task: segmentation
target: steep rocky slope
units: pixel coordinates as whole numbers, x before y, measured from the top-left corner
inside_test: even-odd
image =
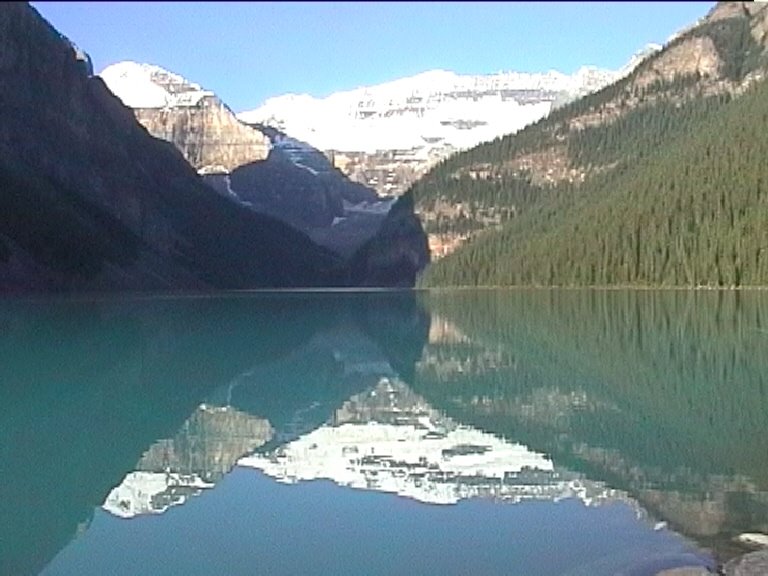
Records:
[[[256,211],[277,218],[306,233],[316,242],[347,258],[363,244],[377,233],[394,200],[390,198],[379,198],[374,191],[360,184],[352,182],[332,166],[324,154],[312,147],[272,128],[259,126],[260,130],[269,137],[272,146],[266,161],[253,162],[236,168],[229,176],[208,174],[204,178],[210,183],[217,181],[225,184],[226,192]]]
[[[231,288],[344,284],[347,275],[335,256],[317,247],[304,235],[272,219],[258,215],[212,192],[171,145],[150,137],[99,78],[90,77],[72,45],[25,3],[3,4],[0,14],[0,170],[0,288],[3,292],[28,290]]]
[[[173,143],[198,172],[230,171],[239,166],[266,158],[269,151],[269,140],[263,133],[240,122],[229,108],[212,92],[205,90],[181,77],[156,66],[131,62],[121,62],[107,67],[99,74],[107,85],[127,106],[132,108],[137,119],[153,136]]]

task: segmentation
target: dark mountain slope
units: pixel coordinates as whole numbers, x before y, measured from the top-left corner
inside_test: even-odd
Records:
[[[152,138],[98,78],[88,77],[72,46],[27,4],[15,3],[0,7],[0,214],[0,287],[1,291],[223,288],[335,285],[346,284],[346,272],[333,254],[316,246],[304,235],[272,219],[254,213],[213,193],[171,145]]]
[[[414,286],[419,272],[425,269],[430,259],[430,251],[424,231],[419,220],[414,213],[414,206],[412,194],[408,191],[397,199],[389,211],[376,234],[356,251],[350,259],[351,277],[353,284],[373,287],[382,285],[406,288]]]

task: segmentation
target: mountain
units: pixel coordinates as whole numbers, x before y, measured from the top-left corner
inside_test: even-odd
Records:
[[[229,109],[213,92],[206,90],[178,75],[157,66],[126,61],[107,66],[99,75],[115,95],[127,106],[132,108],[137,119],[153,136],[172,142],[194,168],[202,173],[228,171],[246,163],[266,159],[271,144],[264,134],[241,123]]]
[[[766,85],[768,6],[756,3],[720,3],[697,24],[677,35],[624,79],[568,105],[517,134],[498,139],[446,160],[412,188],[417,210],[429,234],[450,249],[462,248],[429,270],[427,284],[658,285],[715,286],[764,285],[768,278],[763,248],[766,212],[763,189],[768,174],[765,167]]]
[[[14,2],[0,7],[0,69],[4,78],[0,88],[0,286],[1,292],[242,288],[293,286],[340,285],[347,283],[345,268],[336,255],[313,244],[307,236],[273,219],[260,215],[213,192],[170,144],[151,137],[98,77],[88,77],[88,61],[29,5]]]
[[[154,65],[121,62],[107,67],[100,75],[114,93],[127,105],[131,106],[136,119],[155,137],[171,142],[214,189],[238,205],[279,220],[309,236],[314,242],[331,251],[346,264],[355,268],[353,284],[371,286],[413,286],[416,276],[429,260],[428,248],[420,222],[412,213],[412,203],[405,200],[400,205],[411,207],[410,216],[398,211],[398,221],[408,226],[391,227],[387,215],[396,200],[392,197],[379,197],[372,189],[350,180],[330,162],[326,155],[312,146],[271,126],[243,123],[212,93],[176,74]],[[403,260],[397,251],[405,242],[414,257]],[[398,260],[398,266],[370,266],[373,261],[389,262]],[[375,240],[381,233],[394,242]]]
[[[238,114],[242,121],[273,126],[321,150],[332,151],[334,163],[353,179],[375,188],[380,195],[399,194],[436,162],[459,150],[466,149],[498,136],[514,132],[546,115],[555,107],[598,89],[629,73],[642,59],[659,47],[650,45],[635,56],[622,70],[616,72],[584,66],[570,76],[559,72],[533,73],[504,72],[486,75],[460,75],[446,70],[435,70],[381,84],[335,93],[323,98],[291,94],[270,98],[259,108]]]
[[[347,259],[378,232],[395,199],[378,197],[374,191],[345,177],[341,172],[333,167],[326,156],[314,148],[273,128],[258,127],[272,142],[268,159],[237,166],[229,176],[208,174],[203,177],[210,183],[217,182],[225,185],[228,193],[255,211],[275,217],[306,233],[317,243],[332,250]]]
[[[135,471],[129,472],[120,484],[112,489],[103,504],[103,508],[112,514],[124,518],[130,518],[138,515],[164,512],[171,506],[182,504],[191,496],[199,495],[203,489],[211,488],[229,472],[238,458],[253,451],[271,439],[273,431],[268,421],[228,407],[209,406],[202,403],[184,423],[177,434],[172,438],[160,440],[151,445],[138,461]]]
[[[397,279],[396,287],[413,287],[417,280],[417,274],[426,268],[430,260],[430,251],[427,238],[421,223],[415,214],[412,194],[406,193],[399,197],[387,214],[378,232],[355,253],[350,264],[352,282],[356,285],[368,286],[393,285],[390,279]]]

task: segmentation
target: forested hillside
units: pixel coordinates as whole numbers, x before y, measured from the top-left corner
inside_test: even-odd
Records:
[[[446,160],[412,188],[427,233],[441,237],[450,252],[458,246],[458,251],[433,265],[423,280],[427,285],[496,285],[519,284],[558,285],[745,285],[765,282],[759,207],[763,184],[762,169],[756,160],[764,150],[766,89],[762,87],[768,25],[768,7],[751,3],[720,3],[700,23],[667,44],[663,50],[647,59],[627,78],[559,109],[519,133],[490,142]]]
[[[425,279],[428,284],[471,285],[640,285],[729,286],[768,284],[768,165],[765,160],[768,155],[768,84],[763,83],[732,103],[700,119],[695,128],[684,130],[631,165],[623,165],[580,186],[564,185],[550,189],[529,210],[499,232],[486,234],[431,267]]]

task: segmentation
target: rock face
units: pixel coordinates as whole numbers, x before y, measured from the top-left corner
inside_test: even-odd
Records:
[[[312,243],[306,236],[277,221],[247,210],[211,191],[171,145],[150,137],[99,77],[90,77],[70,44],[28,5],[16,3],[0,7],[0,170],[0,292],[15,291],[216,288],[238,288],[345,284],[347,274],[336,257]]]
[[[240,122],[224,103],[211,92],[207,91],[177,75],[156,66],[131,62],[122,62],[107,67],[100,75],[110,88],[127,106],[131,106],[137,119],[153,136],[173,143],[196,170],[203,172],[214,170],[230,171],[239,166],[266,158],[269,151],[269,140],[264,134]]]
[[[750,553],[730,561],[725,565],[724,570],[725,576],[763,576],[768,573],[768,550],[762,550],[756,552]]]
[[[187,420],[174,438],[159,440],[146,451],[136,465],[136,470],[154,472],[163,472],[169,469],[184,474],[197,474],[204,482],[217,482],[233,467],[237,459],[251,452],[271,439],[273,431],[268,421],[236,410],[230,407],[221,407],[206,405],[201,405]]]
[[[230,185],[235,194],[258,211],[272,215],[302,230],[308,231],[332,225],[335,218],[345,217],[345,205],[356,205],[364,202],[372,204],[382,202],[372,189],[350,181],[334,168],[322,153],[308,145],[271,128],[261,128],[272,140],[272,149],[266,162],[255,162],[234,170],[231,175]],[[385,214],[390,204],[382,203],[382,210]]]
[[[76,59],[81,63],[83,70],[87,76],[92,76],[94,73],[92,61],[89,54],[87,53],[66,37],[63,37],[70,45],[75,54]]]
[[[677,76],[699,75],[703,77],[713,77],[717,75],[720,65],[720,60],[712,38],[706,37],[693,38],[688,41],[667,50],[646,67],[644,71],[634,79],[633,86],[641,90],[656,81],[671,82]]]
[[[697,77],[697,88],[704,93],[717,93],[728,92],[737,94],[755,79],[753,72],[766,64],[768,41],[765,32],[768,19],[768,5],[761,2],[718,2],[704,18],[672,37],[661,52],[638,69],[638,73],[630,84],[627,91],[644,88],[655,82],[670,83],[678,78]]]
[[[692,26],[674,36],[659,55],[642,68],[631,84],[631,88],[644,88],[656,81],[671,82],[677,78],[696,76],[699,80],[698,85],[713,92],[739,92],[744,77],[761,63],[766,64],[764,58],[768,44],[766,32],[768,20],[768,6],[761,2],[718,2],[710,12]],[[750,47],[745,37],[741,42],[740,50],[729,47],[730,38],[740,34],[743,30],[756,45]]]
[[[116,516],[127,518],[145,514],[162,513],[172,506],[182,504],[191,496],[200,494],[203,489],[211,488],[229,472],[239,458],[250,453],[271,439],[273,430],[268,421],[227,407],[201,405],[187,420],[173,438],[160,440],[149,447],[136,464],[136,470],[129,473],[110,493],[101,507]]]
[[[220,167],[228,171],[248,163],[266,158],[269,144],[264,135],[259,132],[240,123],[222,102],[215,97],[205,96],[192,105],[167,109],[138,109],[134,111],[137,119],[153,136],[172,142],[182,153],[194,168],[201,172]]]

